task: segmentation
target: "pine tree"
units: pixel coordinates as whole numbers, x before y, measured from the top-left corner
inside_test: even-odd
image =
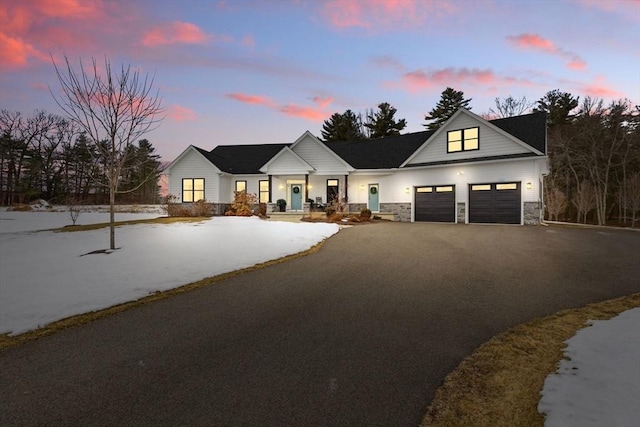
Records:
[[[386,102],[378,105],[378,111],[374,113],[367,114],[367,122],[363,125],[369,130],[370,138],[376,138],[394,135],[399,135],[401,130],[405,128],[407,124],[405,119],[395,120],[394,116],[397,111],[398,110]]]
[[[441,98],[434,109],[433,109],[425,116],[425,120],[433,122],[423,125],[430,130],[435,130],[439,128],[457,111],[461,108],[472,110],[468,105],[472,98],[464,99],[464,95],[462,91],[457,91],[450,87],[448,87],[441,93]]]
[[[326,141],[348,141],[364,139],[364,135],[362,131],[362,127],[358,116],[349,109],[342,114],[334,113],[329,119],[324,121],[323,127],[321,132],[322,138]]]
[[[569,113],[579,106],[579,97],[574,98],[569,92],[561,92],[559,89],[555,89],[546,93],[544,97],[537,101],[537,105],[532,111],[542,111],[547,112],[549,126],[567,123],[572,117]]]

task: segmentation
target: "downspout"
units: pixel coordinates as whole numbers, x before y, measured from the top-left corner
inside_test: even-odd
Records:
[[[549,175],[550,170],[549,161],[547,158],[547,169],[545,169],[549,172],[541,174],[542,175],[542,179],[540,179],[540,204],[541,202],[540,212],[539,217],[540,215],[540,225],[547,226],[549,225],[544,222],[545,202],[545,195],[544,178]]]

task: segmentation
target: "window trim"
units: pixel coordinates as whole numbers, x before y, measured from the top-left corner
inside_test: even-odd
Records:
[[[206,186],[205,178],[182,178],[182,203],[194,203],[200,200],[206,200],[205,194]],[[196,190],[195,181],[200,180],[202,181],[202,190]],[[191,190],[185,190],[185,181],[191,181]],[[185,200],[185,193],[190,192],[192,200],[188,201]],[[202,197],[197,199],[196,198],[196,192],[202,192]]]
[[[452,131],[447,131],[447,137],[446,141],[447,145],[447,153],[457,153],[471,151],[475,151],[480,149],[480,130],[479,126],[469,128],[450,130]],[[452,142],[457,142],[459,141],[461,149],[459,150],[451,150],[451,144],[450,135],[455,132],[461,132],[461,140],[455,140]],[[467,132],[472,130],[476,130],[477,137],[472,138],[464,136]],[[466,148],[467,142],[475,141],[475,148]]]
[[[236,180],[235,183],[234,190],[235,192],[244,191],[246,194],[247,190],[247,180]],[[244,183],[244,190],[238,190],[238,184],[240,183]]]
[[[267,203],[270,201],[269,180],[259,180],[258,183],[258,199],[259,203],[263,203]],[[266,190],[262,190],[262,184],[266,182]],[[266,196],[264,202],[262,201],[263,199],[263,194],[267,195]]]
[[[326,180],[326,201],[327,203],[331,203],[333,199],[330,199],[329,194],[329,189],[331,188],[335,188],[335,197],[340,197],[340,186],[339,179],[334,178],[330,178]],[[331,181],[336,181],[336,185],[331,185],[330,187],[329,182]]]

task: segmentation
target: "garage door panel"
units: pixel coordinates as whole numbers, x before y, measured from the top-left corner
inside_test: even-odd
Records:
[[[521,224],[521,196],[520,183],[493,183],[491,184],[480,184],[470,185],[469,198],[469,222],[474,223],[496,223],[517,224]]]
[[[415,193],[415,210],[414,217],[415,221],[444,222],[455,222],[455,188],[452,186],[447,186],[451,188],[435,187],[417,187]],[[428,189],[431,191],[421,191]],[[443,191],[449,189],[453,191]]]

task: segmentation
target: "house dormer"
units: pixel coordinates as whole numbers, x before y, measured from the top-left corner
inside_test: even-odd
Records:
[[[485,159],[534,156],[544,155],[544,135],[542,135],[542,142],[529,140],[526,142],[517,137],[519,128],[527,126],[530,121],[539,120],[544,120],[544,114],[536,113],[526,116],[488,121],[476,115],[465,109],[460,109],[417,150],[406,160],[402,166],[412,166],[437,163],[452,163]],[[530,133],[523,132],[530,139]]]

